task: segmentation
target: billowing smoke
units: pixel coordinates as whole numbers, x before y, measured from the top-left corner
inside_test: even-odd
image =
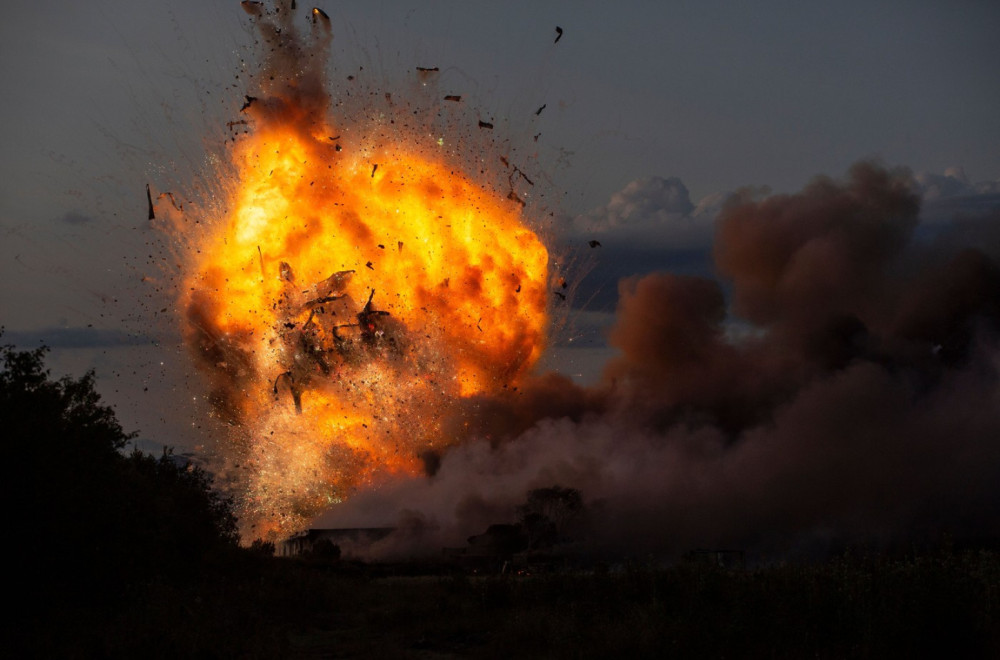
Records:
[[[931,232],[921,232],[918,183],[907,173],[864,162],[853,167],[844,181],[818,178],[797,194],[765,196],[749,192],[733,195],[717,217],[713,255],[718,279],[658,273],[621,280],[616,321],[608,339],[621,353],[606,365],[601,383],[586,388],[550,373],[505,396],[476,398],[451,432],[468,439],[430,461],[426,478],[391,481],[331,510],[316,522],[317,527],[400,523],[398,532],[372,549],[375,554],[434,552],[496,522],[510,522],[528,490],[557,484],[581,490],[588,507],[587,543],[597,552],[678,554],[697,547],[727,547],[778,555],[825,551],[844,543],[901,544],[939,540],[943,534],[964,538],[1000,537],[1000,244],[995,239],[1000,216],[969,218]]]

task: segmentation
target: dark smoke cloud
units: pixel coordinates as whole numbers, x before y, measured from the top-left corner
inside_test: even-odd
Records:
[[[390,536],[377,550],[384,555],[434,550],[480,532],[490,523],[511,521],[527,490],[557,484],[580,489],[590,506],[589,544],[593,550],[617,553],[653,552],[675,555],[696,547],[735,547],[774,556],[821,552],[848,542],[892,544],[933,541],[945,532],[959,538],[1000,538],[1000,271],[997,214],[956,222],[930,240],[916,240],[920,201],[911,175],[861,162],[841,182],[821,177],[794,195],[737,194],[725,206],[717,219],[714,257],[719,279],[659,273],[621,281],[616,322],[608,338],[621,354],[607,364],[603,381],[590,389],[549,374],[500,400],[473,401],[451,432],[467,441],[435,459],[434,474],[423,479],[387,483],[330,512],[317,525],[394,523],[404,502],[408,532]]]

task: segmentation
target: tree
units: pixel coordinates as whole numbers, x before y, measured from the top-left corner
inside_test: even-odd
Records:
[[[236,547],[238,537],[231,501],[213,490],[211,476],[196,466],[178,465],[166,451],[160,459],[135,451],[128,455],[121,453],[134,434],[124,432],[111,408],[102,404],[94,386],[95,374],[91,370],[80,378],[52,379],[44,364],[47,348],[21,352],[8,345],[0,347],[0,425],[6,439],[3,469],[13,511],[13,548],[15,565],[34,595],[46,603],[111,603],[128,590],[157,579],[175,580],[194,577],[214,554]]]

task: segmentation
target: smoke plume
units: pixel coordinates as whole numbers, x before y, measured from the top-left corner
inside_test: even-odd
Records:
[[[589,509],[587,542],[594,551],[675,555],[697,547],[728,547],[778,555],[819,552],[854,542],[894,545],[937,540],[944,534],[968,539],[1000,536],[1000,272],[995,241],[996,217],[959,223],[929,239],[920,237],[918,188],[909,174],[862,161],[841,181],[819,177],[797,194],[765,196],[749,193],[733,195],[717,218],[714,251],[718,280],[658,273],[620,281],[617,319],[608,339],[621,353],[606,366],[601,383],[584,388],[554,374],[542,375],[512,394],[474,399],[451,431],[465,440],[433,460],[425,478],[390,481],[323,515],[317,526],[393,523],[403,502],[407,524],[373,551],[389,554],[435,551],[481,531],[490,523],[511,521],[527,490],[556,484],[581,490]]]

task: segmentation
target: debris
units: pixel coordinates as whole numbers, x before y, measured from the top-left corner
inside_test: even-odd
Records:
[[[303,305],[304,308],[310,309],[331,302],[342,299],[346,296],[342,294],[340,295],[329,295],[306,301]],[[307,326],[312,319],[311,315],[309,319],[303,327]]]
[[[259,244],[257,247],[259,256],[260,265],[262,280],[265,276],[265,271],[261,248]]]
[[[324,280],[316,284],[315,288],[318,297],[322,297],[329,296],[333,294],[342,294],[348,282],[353,276],[354,270],[337,271]]]
[[[342,136],[338,135],[336,136],[328,137],[329,140],[334,141],[338,140]]]
[[[591,248],[595,248],[603,246],[602,245],[599,241],[595,240],[590,240],[589,242],[588,240],[588,244]]]
[[[421,67],[417,66],[416,70],[418,74],[418,78],[423,81],[428,80],[431,76],[439,71],[439,67]]]
[[[290,265],[286,262],[282,261],[279,265],[279,274],[282,279],[290,283],[295,283],[295,278],[294,273]]]
[[[242,112],[249,108],[257,99],[256,97],[245,95],[245,103],[241,106],[240,112]]]
[[[514,172],[511,174],[517,174],[521,176],[529,185],[534,186],[534,182],[530,179],[516,166],[513,167]]]
[[[262,2],[249,0],[242,0],[241,5],[244,10],[247,13],[251,15],[260,15],[262,7]]]
[[[374,271],[373,264],[371,261],[369,261],[366,263],[366,267]]]
[[[385,248],[384,244],[377,244],[377,247],[384,250]]]
[[[558,281],[559,284],[561,288],[566,289],[568,286],[567,282],[564,277],[560,277]]]
[[[166,197],[174,208],[179,211],[183,211],[183,206],[177,203],[172,192],[166,192],[158,194],[157,201]]]
[[[547,104],[543,104],[542,106],[538,108],[534,114],[537,116],[541,114],[543,110],[547,107]]]
[[[460,95],[446,95],[444,98],[445,101],[458,102],[460,102],[462,98]]]
[[[558,42],[561,38],[563,34],[563,30],[561,27],[557,26],[555,28],[557,35],[553,43],[558,43]]]
[[[374,164],[372,169],[371,176],[373,178],[378,168],[378,164]]]
[[[243,119],[245,120],[231,121],[226,123],[227,127],[231,130],[238,125],[248,125],[247,120]]]
[[[492,123],[486,122],[479,120],[478,124],[480,128],[491,129],[491,131],[494,127]]]
[[[522,206],[522,207],[526,205],[525,201],[516,194],[514,190],[511,190],[508,194],[507,198],[516,202]]]
[[[148,220],[155,220],[155,216],[153,204],[149,184],[146,184],[146,189],[148,205]]]
[[[401,252],[403,248],[403,243],[402,241],[398,241],[398,251]]]
[[[296,411],[300,415],[302,412],[301,397],[302,393],[302,389],[295,383],[292,371],[290,370],[278,375],[274,381],[273,390],[274,395],[278,396],[278,384],[283,378],[288,385],[292,395]]]
[[[519,283],[516,289],[515,288],[515,293],[520,293],[522,288],[520,284]]]
[[[557,295],[561,300],[565,301],[566,299],[566,295],[559,291],[554,291],[555,295]]]
[[[312,9],[312,20],[314,25],[318,16],[325,20],[326,23],[329,24],[330,20],[329,16],[321,9],[314,7]]]

